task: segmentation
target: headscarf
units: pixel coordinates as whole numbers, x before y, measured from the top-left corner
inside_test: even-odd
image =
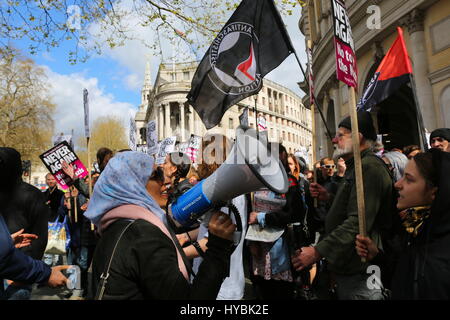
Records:
[[[442,150],[433,148],[427,151],[433,153],[433,165],[436,169],[438,178],[437,185],[438,189],[431,208],[430,218],[432,226],[431,236],[432,238],[441,236],[450,233],[450,181],[449,177],[450,169],[450,153],[441,151]]]
[[[87,210],[84,215],[99,227],[101,218],[109,211],[119,206],[128,204],[140,206],[152,212],[167,226],[167,223],[165,214],[156,201],[151,197],[146,188],[147,183],[153,171],[154,162],[153,158],[146,154],[140,152],[128,151],[116,154],[108,163],[95,185],[93,193]]]
[[[393,173],[395,181],[396,182],[402,178],[405,168],[409,160],[408,159],[403,153],[396,151],[390,151],[392,152],[387,152],[382,155],[382,157],[386,157],[389,161],[391,164],[393,168]]]
[[[6,147],[0,147],[0,192],[5,192],[6,193],[12,190],[16,185],[22,181],[22,166],[21,157],[20,153],[16,150],[12,148]]]

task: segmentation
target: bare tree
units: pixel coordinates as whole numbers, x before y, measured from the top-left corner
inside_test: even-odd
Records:
[[[23,159],[31,160],[35,163],[39,161],[38,155],[47,149],[51,144],[51,138],[53,131],[53,121],[52,116],[56,107],[52,102],[48,90],[49,84],[43,69],[35,65],[32,60],[22,57],[17,50],[7,49],[0,49],[0,145],[13,147],[21,153]]]
[[[209,42],[213,36],[218,33],[229,15],[227,11],[235,9],[241,1],[237,0],[126,0],[69,0],[65,1],[49,0],[16,0],[3,2],[0,6],[0,39],[5,39],[6,43],[15,39],[28,39],[30,43],[29,48],[30,53],[34,54],[38,51],[58,46],[63,42],[70,41],[73,45],[69,53],[69,61],[73,63],[86,60],[92,52],[100,53],[106,44],[111,48],[123,45],[126,40],[135,39],[141,40],[145,45],[156,50],[160,47],[160,36],[168,39],[188,42],[190,46],[202,47]],[[295,6],[306,4],[301,0],[278,0],[279,9],[284,14],[290,15]],[[148,28],[156,34],[154,41],[140,37],[134,31],[137,26]]]

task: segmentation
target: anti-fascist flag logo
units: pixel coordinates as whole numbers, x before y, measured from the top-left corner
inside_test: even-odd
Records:
[[[257,66],[255,55],[255,48],[258,48],[258,41],[257,37],[254,33],[254,27],[247,23],[234,22],[228,25],[222,30],[213,42],[210,48],[210,62],[213,72],[208,75],[209,79],[211,80],[218,90],[225,94],[236,95],[259,91],[261,84],[261,75],[256,73]],[[255,40],[256,44],[252,44]]]
[[[290,53],[295,52],[280,16],[272,0],[243,0],[232,16],[214,40],[199,65],[192,81],[192,86],[187,98],[199,115],[208,130],[219,123],[223,115],[230,107],[246,97],[256,94],[262,88],[262,78],[281,63]]]

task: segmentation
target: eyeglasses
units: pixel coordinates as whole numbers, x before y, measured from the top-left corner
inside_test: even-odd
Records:
[[[323,165],[320,167],[324,168],[329,169],[334,169],[335,167],[335,165]]]

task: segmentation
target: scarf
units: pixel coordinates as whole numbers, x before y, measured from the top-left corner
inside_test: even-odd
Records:
[[[421,206],[419,207],[415,207],[404,210],[400,212],[400,216],[402,220],[402,224],[407,232],[408,233],[415,237],[418,235],[422,228],[424,221],[429,218],[430,214],[430,210],[431,206]]]

